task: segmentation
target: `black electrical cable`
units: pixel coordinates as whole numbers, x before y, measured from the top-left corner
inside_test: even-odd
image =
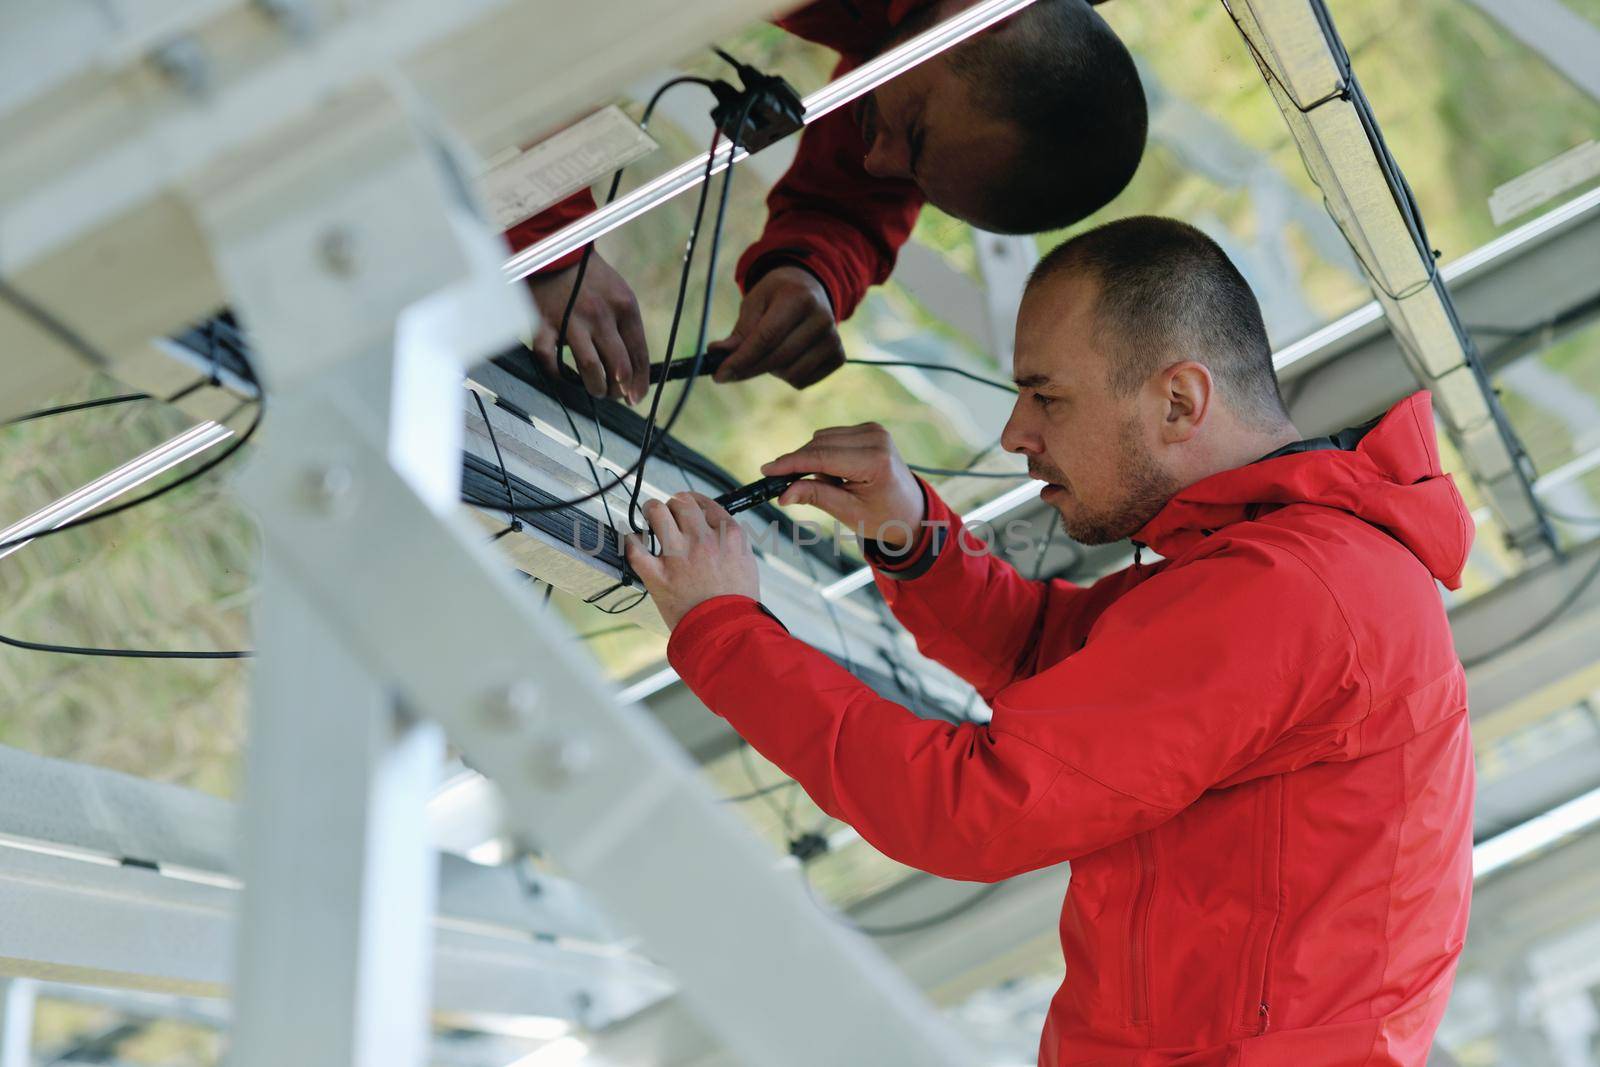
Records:
[[[1473,375],[1488,406],[1499,435],[1519,475],[1529,460],[1526,449],[1501,407],[1473,337],[1460,320],[1438,268],[1439,254],[1430,240],[1415,194],[1386,142],[1370,103],[1356,75],[1351,60],[1324,0],[1311,0],[1311,7],[1341,80],[1335,91],[1309,105],[1300,104],[1257,49],[1227,1],[1223,0],[1225,9],[1249,47],[1264,77],[1277,85],[1303,115],[1337,98],[1348,102],[1355,113],[1396,206],[1423,263],[1425,277],[1415,285],[1397,294],[1379,283],[1379,273],[1367,261],[1354,239],[1330,209],[1330,216],[1375,290],[1397,303],[1429,288],[1435,289],[1461,349],[1464,362]],[[1553,547],[1556,539],[1547,516],[1526,478],[1522,478],[1541,536]],[[1297,137],[1297,148],[1315,184],[1316,171]]]
[[[874,925],[861,923],[842,913],[835,913],[841,922],[868,936],[880,938],[891,937],[922,931],[942,925],[955,919],[971,910],[999,891],[1005,883],[995,882],[984,886],[962,902],[924,917],[895,924]]]
[[[55,315],[0,277],[0,297],[47,333],[97,367],[104,368],[110,365],[110,360],[83,337]]]
[[[131,393],[103,397],[54,407],[31,412],[7,419],[0,426],[10,426],[63,414],[102,407],[152,399],[147,393]]]
[[[1261,53],[1228,2],[1224,0],[1223,6],[1247,46],[1264,78],[1278,87],[1291,106],[1302,115],[1308,115],[1326,104],[1336,101],[1348,102],[1356,112],[1403,220],[1424,259],[1426,276],[1415,285],[1399,293],[1392,292],[1379,284],[1377,273],[1366,261],[1355,242],[1336,217],[1333,221],[1355,258],[1366,269],[1370,286],[1392,300],[1401,301],[1435,284],[1437,280],[1437,264],[1421,222],[1414,195],[1395,162],[1377,127],[1375,117],[1354,73],[1350,58],[1332,24],[1331,18],[1322,2],[1313,2],[1312,7],[1339,74],[1338,84],[1327,94],[1309,103],[1302,103]],[[1298,141],[1297,147],[1309,174],[1316,174]]]
[[[626,631],[637,631],[639,627],[629,624],[618,625],[605,627],[598,630],[581,633],[576,636],[580,639],[585,641]]]
[[[740,757],[746,776],[752,787],[750,793],[742,796],[746,799],[762,799],[766,807],[771,811],[781,824],[786,840],[793,840],[797,835],[792,807],[786,809],[771,799],[772,794],[780,788],[785,788],[781,782],[769,784],[778,788],[769,788],[760,783],[751,757],[752,747],[741,739],[739,750]]]
[[[254,650],[144,650],[60,645],[15,638],[0,634],[0,644],[23,650],[107,658],[214,660],[251,658],[255,656]],[[191,480],[222,461],[245,442],[262,420],[258,401],[258,411],[250,427],[228,452],[218,456],[210,463],[139,499],[76,521],[0,544],[1,549],[100,518],[120,510],[126,510]]]
[[[134,498],[54,527],[34,532],[0,543],[0,550],[90,524],[127,511],[162,496],[196,480],[233,456],[252,438],[262,422],[265,408],[264,396],[255,399],[256,412],[249,426],[222,452],[170,482]]]
[[[1600,557],[1595,562],[1553,608],[1538,620],[1513,637],[1492,648],[1462,660],[1463,668],[1470,669],[1482,665],[1514,647],[1538,635],[1555,623],[1576,604],[1600,575]]]
[[[640,590],[635,598],[623,606],[612,608],[601,607],[597,604],[591,604],[599,611],[608,615],[621,615],[636,609],[648,598],[648,590]],[[593,603],[587,600],[586,603]]]
[[[65,414],[102,407],[158,399],[150,394],[136,392],[107,396],[38,410],[4,420],[0,425],[5,427]],[[213,356],[212,374],[182,388],[175,393],[164,398],[165,403],[174,404],[207,385],[216,385],[220,382],[217,359]]]
[[[571,290],[564,308],[556,339],[555,356],[558,368],[568,347],[568,335],[572,318],[595,247],[592,241],[584,249],[580,257]],[[678,85],[697,84],[714,89],[714,83],[709,79],[686,75],[670,79],[656,89],[647,103],[641,118],[641,126],[647,128],[657,106],[667,91]],[[595,462],[585,455],[585,459],[595,483],[596,491],[606,509],[609,524],[615,527],[605,493],[621,482],[603,487]],[[597,456],[604,457],[604,435],[594,397],[585,388],[584,393],[597,434]],[[582,438],[570,409],[557,389],[547,388],[560,407],[576,442],[581,446]],[[695,236],[701,223],[708,189],[703,189],[692,225],[688,256],[692,257]],[[624,171],[620,168],[614,172],[604,203],[609,204],[616,198]],[[686,277],[678,295],[669,348],[673,343],[687,283]],[[527,363],[541,380],[546,380],[536,361],[530,358]]]
[[[580,496],[541,504],[520,509],[524,511],[549,511],[562,510],[594,499],[627,482],[629,478],[641,471],[679,416],[690,391],[687,382],[666,424],[659,433],[650,433],[633,464],[606,484]],[[706,172],[702,183],[690,240],[695,240],[707,201],[715,156],[715,147],[720,139],[720,129],[713,138],[712,149],[708,154]],[[653,428],[665,380],[659,382],[653,397],[647,425]],[[690,256],[686,254],[684,271],[680,284],[680,301],[687,288],[690,266]],[[714,244],[719,243],[722,215],[720,211],[713,236]],[[703,345],[693,357],[693,369],[697,372],[703,353]],[[679,315],[674,314],[673,330],[677,328]],[[671,363],[672,357],[669,348],[666,362]]]
[[[251,658],[256,654],[252,650],[207,651],[140,650],[67,646],[23,640],[0,634],[0,644],[24,650],[98,657],[122,658],[211,660]]]
[[[1554,511],[1546,507],[1545,511],[1550,517],[1566,524],[1580,526],[1600,526],[1600,515],[1575,515],[1568,513]]]
[[[495,456],[504,487],[507,501],[508,528],[495,536],[495,540],[507,533],[518,531],[522,528],[522,523],[516,512],[516,501],[510,479],[496,435],[481,396],[477,390],[469,388],[486,428]]]
[[[798,782],[792,779],[786,778],[744,793],[728,795],[719,798],[720,803],[731,804],[744,803],[789,788],[798,786]]]
[[[704,358],[716,277],[716,267],[739,143],[739,134],[743,129],[756,100],[755,95],[747,95],[730,139],[730,155],[724,174],[717,212],[714,218],[707,256],[706,277],[697,339],[693,347],[689,373],[666,424],[659,431],[659,437],[666,438],[684,409]],[[658,435],[655,422],[658,409],[674,360],[675,338],[688,281],[698,226],[691,234],[678,296],[678,303],[663,360],[662,374],[654,393],[638,461],[635,465],[634,487],[630,495],[628,517],[630,527],[636,532],[644,529],[638,520],[638,500],[642,490],[645,465]],[[708,190],[721,131],[718,127],[713,133],[702,190]],[[700,209],[703,213],[705,199],[702,195]]]
[[[180,478],[129,501],[53,527],[0,543],[1,550],[94,522],[143,504],[195,479],[212,469],[238,451],[253,435],[262,419],[265,404],[258,398],[256,415],[247,430],[225,451]],[[36,642],[0,635],[0,644],[24,650],[112,658],[173,659],[236,659],[253,657],[254,652],[245,650],[205,651],[93,648]],[[103,367],[110,362],[69,326],[0,278],[0,297],[38,325],[91,362]],[[108,398],[84,404],[66,406],[57,413],[147,397]],[[178,392],[169,402],[183,397],[207,381],[203,381]],[[25,418],[44,417],[40,412]]]
[[[844,364],[885,367],[902,367],[936,371],[953,374],[967,379],[1014,395],[1018,393],[1018,389],[1010,383],[980,375],[955,366],[934,362],[902,360],[886,360],[849,357],[844,360]]]

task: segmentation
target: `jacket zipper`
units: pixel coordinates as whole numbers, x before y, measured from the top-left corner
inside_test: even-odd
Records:
[[[1146,950],[1147,932],[1155,873],[1149,834],[1140,834],[1134,838],[1139,863],[1138,872],[1138,884],[1133,903],[1130,934],[1131,964],[1130,968],[1131,984],[1130,993],[1131,1021],[1136,1027],[1149,1023],[1149,1013],[1147,991]]]
[[[1257,991],[1257,1008],[1256,1033],[1260,1036],[1268,1031],[1270,1023],[1270,978],[1274,944],[1282,913],[1280,900],[1274,900],[1272,920],[1267,929],[1262,959],[1261,979]],[[1276,805],[1275,818],[1271,827],[1278,839],[1274,857],[1273,886],[1281,894],[1282,863],[1284,823],[1283,816],[1283,784],[1281,778],[1276,780],[1270,794],[1271,802]]]
[[[1272,924],[1268,928],[1261,981],[1258,993],[1258,1009],[1257,1034],[1266,1034],[1270,1021],[1270,975],[1272,951],[1278,926],[1278,918],[1275,914]]]

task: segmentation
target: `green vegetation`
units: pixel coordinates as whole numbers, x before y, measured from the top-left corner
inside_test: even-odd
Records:
[[[244,616],[257,566],[253,526],[215,481],[183,488],[124,515],[38,540],[0,561],[0,632],[15,637],[62,644],[163,649],[225,649],[247,647],[250,639]],[[248,667],[240,661],[175,661],[95,659],[2,648],[0,652],[0,743],[228,795],[234,791]],[[11,523],[186,428],[190,420],[159,403],[147,402],[66,415],[0,430],[0,516]],[[117,391],[115,382],[85,382],[82,388],[55,400],[66,402]]]
[[[1563,0],[1565,6],[1588,19],[1596,25],[1600,25],[1600,0]]]

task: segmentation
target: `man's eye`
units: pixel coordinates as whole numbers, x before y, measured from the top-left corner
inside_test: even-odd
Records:
[[[1033,398],[1040,409],[1048,409],[1051,404],[1054,403],[1056,398],[1045,396],[1041,394],[1034,394]]]

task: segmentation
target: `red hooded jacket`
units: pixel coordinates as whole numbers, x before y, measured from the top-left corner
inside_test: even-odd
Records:
[[[793,164],[768,195],[769,216],[762,237],[740,257],[735,276],[745,291],[768,269],[786,263],[801,265],[822,281],[839,322],[853,314],[869,287],[889,278],[899,248],[908,238],[924,199],[914,182],[872,176],[864,170],[865,145],[848,108],[840,108],[805,128]],[[843,57],[834,72],[835,78],[877,53],[888,33],[910,13],[931,4],[934,0],[819,0],[778,21],[777,25],[805,39],[839,51]],[[587,189],[513,227],[505,234],[514,252],[520,251],[594,209],[592,194]],[[581,252],[573,253],[544,269],[551,272],[575,264]]]
[[[1070,859],[1071,876],[1060,925],[1068,977],[1051,1004],[1040,1051],[1041,1065],[1422,1067],[1443,1011],[1466,930],[1470,891],[1473,766],[1464,680],[1435,580],[1457,585],[1474,527],[1451,478],[1442,474],[1427,393],[1400,402],[1352,448],[1296,452],[1217,474],[1179,491],[1135,538],[1165,557],[1081,587],[1062,580],[1032,582],[976,545],[946,505],[927,489],[930,523],[949,522],[950,537],[925,534],[911,567],[876,573],[877,585],[922,651],[972,682],[994,711],[989,724],[931,722],[879,697],[823,654],[794,639],[751,598],[724,595],[695,606],[672,632],[668,659],[692,690],[763,754],[799,781],[818,804],[893,859],[945,877],[990,882]]]

